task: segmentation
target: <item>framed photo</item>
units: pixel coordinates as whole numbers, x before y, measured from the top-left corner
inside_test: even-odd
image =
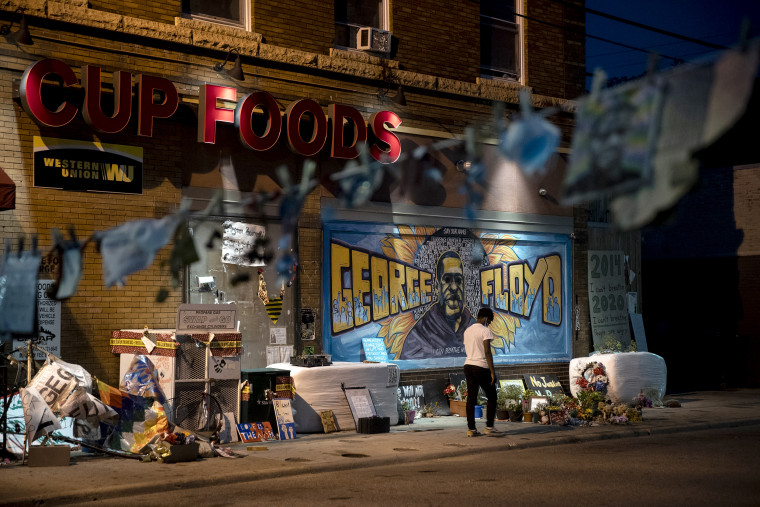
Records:
[[[530,411],[532,412],[539,409],[537,408],[542,405],[546,405],[548,402],[548,397],[544,396],[535,396],[530,398]]]
[[[525,389],[523,381],[519,379],[514,379],[512,380],[499,380],[499,385],[501,388],[505,388],[511,385],[515,385],[516,386],[524,393]]]

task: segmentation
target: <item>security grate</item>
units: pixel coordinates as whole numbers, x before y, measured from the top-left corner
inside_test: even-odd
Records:
[[[238,416],[238,393],[239,381],[234,379],[228,380],[216,380],[211,383],[211,394],[216,397],[224,413],[232,413]]]
[[[188,430],[202,432],[212,432],[218,430],[221,426],[223,409],[216,397],[205,393],[205,381],[195,382],[176,382],[175,387],[175,397],[172,401],[172,423]]]
[[[181,342],[178,348],[176,358],[176,380],[203,380],[206,375],[206,347],[201,344],[197,344],[191,339]]]

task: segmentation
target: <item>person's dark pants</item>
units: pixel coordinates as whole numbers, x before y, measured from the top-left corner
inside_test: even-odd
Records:
[[[497,396],[496,385],[491,383],[491,374],[489,369],[467,364],[464,367],[464,372],[467,384],[467,397],[466,410],[468,429],[472,430],[476,429],[474,413],[478,397],[479,388],[482,388],[487,397],[486,422],[487,427],[493,427],[494,423],[496,407],[496,400]]]

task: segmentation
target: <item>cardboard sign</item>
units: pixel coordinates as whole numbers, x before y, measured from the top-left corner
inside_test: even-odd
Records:
[[[330,433],[338,431],[337,425],[334,417],[334,413],[332,410],[320,411],[320,417],[322,422],[323,428],[325,433]]]
[[[267,420],[263,422],[259,422],[255,423],[256,429],[262,436],[262,440],[267,441],[272,441],[277,439],[270,424]]]
[[[280,440],[291,439],[296,438],[295,433],[295,428],[290,399],[281,399],[277,398],[273,400],[273,405],[278,428],[278,436]]]
[[[258,432],[256,426],[255,428],[255,423],[241,423],[236,425],[239,436],[241,441],[245,443],[258,442],[262,441],[263,437],[263,432]]]
[[[384,340],[381,338],[363,338],[362,343],[365,355],[366,361],[388,362],[388,354],[384,344]]]
[[[564,393],[557,375],[535,374],[524,374],[526,389],[530,389],[536,392],[538,396],[560,395]]]
[[[278,435],[280,440],[296,439],[295,423],[284,423],[278,425]]]

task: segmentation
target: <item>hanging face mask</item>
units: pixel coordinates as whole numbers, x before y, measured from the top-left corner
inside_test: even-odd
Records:
[[[56,250],[60,256],[61,260],[61,267],[59,277],[55,284],[48,291],[48,296],[57,300],[61,300],[69,298],[75,294],[82,275],[82,249],[83,245],[78,242],[73,227],[70,231],[70,240],[65,240],[59,229],[53,228],[51,232]]]
[[[351,208],[360,206],[366,203],[372,196],[382,182],[384,173],[383,166],[379,163],[370,161],[366,144],[362,143],[359,147],[360,159],[360,164],[353,160],[349,160],[342,171],[331,175],[330,179],[334,181],[338,181],[340,189],[340,199],[344,205]]]
[[[529,92],[523,90],[520,94],[521,115],[519,119],[513,122],[507,130],[499,137],[499,148],[504,157],[516,163],[525,174],[532,174],[542,170],[545,163],[558,147],[560,138],[560,130],[545,119],[545,115],[552,114],[550,110],[535,113],[532,109]]]
[[[37,276],[41,261],[41,254],[37,249],[36,236],[33,240],[32,251],[23,251],[23,239],[19,239],[18,253],[11,253],[10,242],[6,242],[6,248],[0,276],[0,334],[10,333],[25,334],[33,334],[35,330],[37,303]]]
[[[106,286],[110,287],[118,283],[125,284],[125,277],[135,272],[149,267],[152,263],[157,252],[171,240],[178,225],[183,219],[182,214],[176,213],[160,219],[145,219],[128,222],[102,232],[97,233],[97,240],[102,257],[104,277]]]

